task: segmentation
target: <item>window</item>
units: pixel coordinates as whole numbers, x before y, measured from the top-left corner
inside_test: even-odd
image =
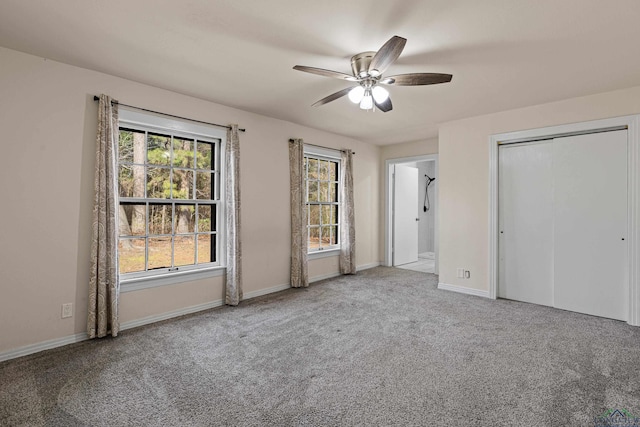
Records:
[[[221,175],[220,160],[223,139],[219,130],[155,116],[127,111],[121,113],[119,132],[118,158],[119,224],[119,271],[123,280],[185,272],[220,266],[220,225],[222,208],[220,190]]]
[[[339,217],[340,159],[339,154],[332,150],[305,147],[304,163],[306,176],[307,196],[306,200],[308,217],[308,249],[309,253],[339,248]]]

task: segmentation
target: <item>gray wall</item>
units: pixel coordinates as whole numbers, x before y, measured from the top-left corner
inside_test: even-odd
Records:
[[[434,211],[435,205],[435,188],[438,183],[437,179],[429,186],[428,193],[431,208],[425,213],[423,207],[425,192],[425,188],[427,180],[425,173],[431,177],[435,177],[435,161],[424,161],[417,163],[419,178],[418,193],[419,191],[419,210],[418,214],[419,222],[419,253],[435,251],[434,243],[435,221]]]

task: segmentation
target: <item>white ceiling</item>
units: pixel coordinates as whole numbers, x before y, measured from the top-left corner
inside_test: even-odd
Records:
[[[0,0],[0,44],[5,47],[118,76],[241,109],[337,133],[380,145],[436,137],[439,123],[482,114],[640,85],[640,1],[636,0],[340,0]],[[384,73],[435,72],[454,74],[452,83],[430,86],[389,88],[395,109],[389,113],[361,111],[345,97],[320,107],[310,107],[316,100],[348,86],[350,83],[291,70],[298,64],[350,73],[350,56],[363,51],[376,50],[394,34],[409,39],[401,58]]]

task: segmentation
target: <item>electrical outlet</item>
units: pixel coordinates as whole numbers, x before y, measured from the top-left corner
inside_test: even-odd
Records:
[[[462,268],[456,268],[457,278],[464,278],[464,269]]]
[[[469,279],[470,277],[470,271],[468,270],[464,270],[464,277],[465,279]]]
[[[72,317],[73,314],[72,303],[65,303],[67,304],[62,304],[62,318],[68,318]]]

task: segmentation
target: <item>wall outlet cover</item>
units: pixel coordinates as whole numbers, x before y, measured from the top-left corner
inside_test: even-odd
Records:
[[[72,303],[65,303],[67,304],[62,304],[62,318],[67,318],[72,317],[73,314]]]

